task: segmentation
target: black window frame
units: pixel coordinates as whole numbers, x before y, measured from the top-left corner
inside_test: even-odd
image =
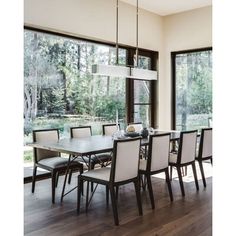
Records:
[[[178,54],[191,53],[206,51],[211,51],[213,50],[212,47],[205,47],[203,48],[198,48],[185,50],[177,51],[172,51],[171,54],[171,129],[176,129],[176,57]]]
[[[44,33],[48,34],[76,40],[80,40],[107,46],[115,47],[117,45],[114,43],[109,42],[105,41],[102,41],[91,39],[84,37],[80,37],[55,31],[24,25],[24,29],[27,30],[34,31],[40,33]],[[134,83],[133,79],[126,79],[126,124],[134,122],[133,121],[134,117],[133,118],[134,104]],[[152,127],[156,127],[157,125],[157,81],[152,80],[150,85],[151,89],[150,94],[151,115],[150,124]],[[141,56],[145,56],[150,57],[151,61],[151,69],[153,70],[157,70],[158,56],[159,55],[158,51],[154,51],[146,49],[139,48],[139,55]],[[124,49],[127,51],[127,65],[134,66],[133,57],[135,54],[135,47],[124,45],[119,44],[119,48]]]

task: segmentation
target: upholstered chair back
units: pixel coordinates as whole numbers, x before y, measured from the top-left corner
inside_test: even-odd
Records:
[[[169,134],[154,135],[150,136],[150,143],[151,145],[149,151],[150,151],[150,155],[148,161],[148,163],[150,160],[150,170],[153,171],[157,171],[168,167],[169,160],[170,142],[170,134],[168,133]],[[149,166],[149,163],[147,165]]]
[[[92,134],[91,130],[91,126],[81,126],[79,127],[71,127],[70,130],[71,138],[83,138],[90,137]]]
[[[207,129],[202,129],[200,144],[199,151],[199,157],[201,158],[212,157],[212,128],[205,128]]]
[[[119,182],[127,180],[134,178],[138,176],[139,163],[140,145],[140,138],[134,138],[136,139],[119,140],[115,140],[114,143],[114,154],[112,162],[111,171],[111,177],[112,181],[114,177],[114,182]]]
[[[36,142],[46,142],[44,143],[51,142],[55,142],[59,140],[59,133],[58,129],[49,129],[45,130],[34,130],[33,133],[33,141]],[[37,162],[43,159],[52,157],[56,157],[60,156],[60,153],[53,151],[38,148],[34,148],[34,154],[35,162]]]
[[[187,131],[181,132],[180,141],[180,149],[178,153],[178,161],[180,157],[180,163],[182,164],[191,162],[195,160],[196,152],[197,134],[197,130],[193,130],[195,131]]]
[[[103,135],[111,136],[118,131],[117,129],[117,125],[115,124],[106,124],[108,125],[103,125]]]

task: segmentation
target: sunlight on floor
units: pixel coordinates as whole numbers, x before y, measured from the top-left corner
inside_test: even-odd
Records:
[[[213,169],[212,165],[210,163],[204,162],[206,163],[203,163],[204,172],[205,174],[205,178],[212,177]],[[192,169],[192,167],[190,166],[188,166],[187,171],[187,175],[183,177],[183,181],[186,182],[193,182],[194,180]],[[198,162],[196,162],[197,175],[198,179],[199,180],[201,180],[202,179]],[[151,176],[154,177],[165,179],[165,174],[163,173],[159,174],[158,174]],[[178,179],[177,172],[175,168],[173,168],[173,174],[172,179]]]

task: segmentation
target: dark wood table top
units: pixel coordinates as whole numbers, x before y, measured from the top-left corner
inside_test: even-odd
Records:
[[[46,149],[48,150],[55,151],[68,154],[77,155],[89,155],[102,153],[112,151],[113,149],[113,144],[114,140],[113,140],[112,136],[111,136],[94,135],[89,137],[83,138],[67,138],[61,139],[56,142],[44,141],[46,142],[35,142],[27,144],[29,146],[36,148]],[[170,131],[171,133],[171,141],[178,140],[180,136],[180,132],[174,132]],[[141,145],[146,147],[149,143],[149,139],[148,138],[146,139],[142,139],[141,141]],[[159,134],[166,133],[169,131],[154,131],[154,134]]]

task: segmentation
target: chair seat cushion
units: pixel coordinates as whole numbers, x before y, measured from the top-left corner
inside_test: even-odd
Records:
[[[141,170],[146,170],[147,164],[147,160],[144,159],[140,159],[139,168]]]
[[[46,158],[39,161],[38,164],[40,164],[48,167],[54,169],[59,168],[66,167],[68,163],[68,159],[67,158],[59,157],[52,157],[50,158]],[[74,161],[69,165],[74,166],[79,166],[79,163],[75,161]]]
[[[177,153],[170,153],[169,158],[169,163],[177,163]]]
[[[107,181],[109,181],[110,177],[110,174],[111,168],[103,167],[105,168],[100,168],[88,171],[82,174],[81,176],[89,178],[97,179]]]

